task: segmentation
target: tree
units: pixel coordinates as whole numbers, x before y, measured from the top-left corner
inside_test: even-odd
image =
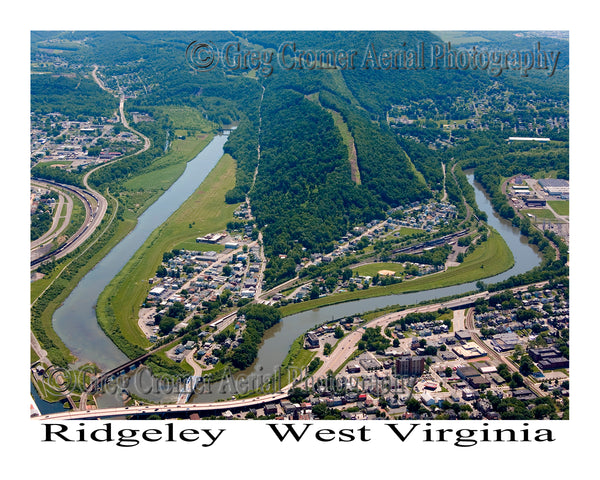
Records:
[[[510,388],[514,389],[520,387],[524,385],[523,377],[518,372],[514,372],[511,377],[511,379],[509,383]]]
[[[519,371],[523,376],[527,376],[534,372],[535,366],[532,360],[528,355],[524,355],[521,359],[521,362],[519,367]]]
[[[420,402],[414,398],[410,398],[406,403],[406,407],[408,412],[414,413],[418,412],[421,406]]]
[[[424,350],[425,355],[435,356],[437,353],[437,348],[433,346],[430,345],[425,347],[425,352]]]
[[[342,328],[338,325],[337,325],[334,331],[334,337],[337,339],[341,338],[344,336],[344,332]]]
[[[160,265],[157,270],[156,272],[156,276],[159,277],[166,277],[168,272],[167,273],[167,269],[162,265]]]
[[[185,316],[185,307],[183,303],[176,301],[169,307],[167,315],[170,317],[178,319],[183,319]]]
[[[349,281],[352,276],[352,270],[348,268],[347,268],[342,271],[342,281]]]
[[[331,352],[332,348],[331,344],[327,343],[325,343],[323,350],[324,355],[329,355]]]
[[[329,408],[326,404],[327,403],[319,403],[315,405],[314,405],[312,409],[312,412],[315,417],[319,419],[324,419],[328,414],[330,409]]]
[[[511,375],[510,371],[505,363],[500,363],[502,364],[498,365],[497,370],[498,374],[503,378],[508,381],[511,377]]]
[[[309,294],[310,298],[311,299],[315,299],[319,298],[320,294],[320,290],[319,286],[315,283],[312,287]]]
[[[172,330],[175,325],[175,319],[169,316],[164,316],[160,321],[159,325],[159,329],[162,335],[166,335],[167,334]]]
[[[289,393],[289,400],[293,403],[298,403],[302,402],[305,398],[309,396],[310,392],[305,390],[301,388],[296,387],[292,389],[291,389]]]
[[[308,373],[314,373],[319,366],[320,364],[320,359],[317,357],[316,357],[312,359],[308,366]]]

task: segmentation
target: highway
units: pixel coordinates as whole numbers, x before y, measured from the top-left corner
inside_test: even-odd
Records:
[[[83,176],[82,181],[85,189],[80,189],[71,185],[62,184],[48,180],[44,180],[47,184],[64,189],[78,196],[83,202],[86,208],[86,218],[81,227],[67,242],[58,248],[42,255],[36,258],[32,254],[31,269],[35,269],[42,263],[53,258],[57,259],[63,257],[74,250],[86,241],[93,233],[102,221],[107,210],[108,203],[105,197],[99,192],[91,187],[88,182],[91,174],[106,166],[134,155],[137,155],[149,149],[151,145],[150,139],[130,126],[126,118],[124,111],[125,96],[121,93],[119,107],[121,124],[127,129],[144,140],[144,145],[141,149],[134,153],[123,157],[119,157],[109,162],[104,163],[90,170]],[[97,65],[92,73],[94,79],[102,89],[114,94],[111,90],[107,89],[104,85],[97,77]],[[34,179],[37,181],[43,181],[39,179]]]
[[[121,416],[163,414],[163,413],[188,415],[194,412],[207,412],[222,411],[240,408],[248,408],[254,406],[259,406],[268,403],[280,401],[288,396],[288,392],[291,387],[291,384],[276,393],[265,395],[258,397],[240,400],[232,400],[219,402],[192,404],[181,404],[145,405],[89,410],[73,410],[57,413],[37,416],[32,418],[40,420],[50,420],[54,421],[63,420],[73,420],[96,419]]]
[[[491,293],[485,291],[440,303],[413,307],[405,310],[384,315],[373,320],[363,325],[356,330],[343,337],[329,356],[325,358],[324,364],[314,373],[314,379],[325,378],[329,370],[336,372],[354,351],[366,328],[380,327],[384,329],[392,322],[400,319],[409,313],[436,311],[440,308],[460,309],[469,307],[479,299],[489,299]],[[475,329],[471,310],[466,318],[459,317],[459,323],[454,325],[456,331],[465,328],[471,332],[475,340],[488,354],[491,358],[508,364],[514,371],[518,369],[501,357],[478,337]],[[509,289],[514,292],[527,290],[528,285]],[[535,393],[540,394],[533,384],[527,384]],[[548,282],[542,282],[535,285],[542,286]],[[497,294],[501,292],[493,292]]]
[[[188,404],[181,404],[145,405],[89,410],[74,410],[35,417],[42,420],[96,419],[100,418],[135,415],[146,415],[166,413],[171,414],[180,412],[188,414],[194,412],[208,412],[250,407],[278,401],[287,398],[289,390],[295,385],[296,379],[274,394],[269,394],[253,398],[220,402]],[[328,371],[337,371],[354,351],[366,328],[371,327],[380,327],[384,328],[390,323],[401,318],[410,312],[423,312],[436,311],[440,308],[462,309],[472,305],[478,299],[483,298],[488,299],[491,294],[486,291],[445,302],[428,305],[413,307],[399,312],[395,312],[376,318],[342,338],[332,353],[325,359],[324,363],[313,376],[314,380],[326,377]],[[511,371],[518,371],[517,367],[493,350],[479,338],[474,327],[473,312],[469,311],[466,317],[460,317],[460,325],[471,332],[473,338],[487,353],[490,358],[496,361],[506,363]],[[534,394],[541,396],[540,390],[529,380],[525,379],[526,386],[531,389]],[[528,285],[509,289],[514,292],[527,290]],[[541,282],[535,286],[543,286],[548,282]]]
[[[33,182],[56,190],[60,189],[80,199],[84,205],[85,209],[85,220],[75,234],[70,237],[63,245],[46,253],[39,252],[32,243],[31,264],[31,269],[37,268],[41,263],[52,258],[60,258],[71,252],[83,243],[93,232],[95,228],[99,225],[106,210],[106,204],[102,210],[100,199],[105,201],[103,197],[94,191],[87,191],[71,185],[62,184],[51,180],[34,178]],[[68,224],[67,220],[64,226]],[[42,255],[36,255],[37,252]]]
[[[54,207],[53,221],[51,227],[41,236],[32,242],[30,247],[32,252],[39,247],[52,241],[67,227],[72,213],[73,203],[72,197],[56,187],[45,182],[41,182],[31,181],[32,185],[35,186],[51,190],[57,193],[59,197],[57,203]],[[62,210],[66,204],[66,210],[65,215],[62,214]],[[64,218],[65,220],[60,226],[60,220]]]

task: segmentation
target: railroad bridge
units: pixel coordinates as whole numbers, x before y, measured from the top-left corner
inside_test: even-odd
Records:
[[[94,393],[97,390],[108,383],[113,377],[116,377],[126,373],[142,364],[145,360],[153,354],[153,352],[149,352],[141,356],[126,363],[112,369],[102,374],[94,379],[87,388],[85,393],[90,394]]]

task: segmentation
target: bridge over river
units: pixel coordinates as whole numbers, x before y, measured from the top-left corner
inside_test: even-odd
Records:
[[[153,414],[184,417],[194,413],[219,413],[228,410],[234,411],[240,409],[247,409],[251,407],[258,407],[287,398],[292,384],[290,384],[278,392],[253,398],[207,403],[179,404],[144,405],[109,408],[93,410],[76,410],[38,416],[34,417],[35,419],[56,421],[63,420],[92,420],[106,418],[115,418],[129,416],[149,416]]]

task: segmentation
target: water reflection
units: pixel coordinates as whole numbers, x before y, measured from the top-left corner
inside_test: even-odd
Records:
[[[257,358],[253,365],[242,373],[248,377],[262,375],[264,371],[275,372],[287,355],[294,340],[307,331],[328,321],[362,313],[393,305],[412,305],[425,301],[464,293],[476,290],[476,281],[463,284],[424,291],[364,299],[320,308],[291,315],[282,319],[280,323],[267,332],[260,347]],[[474,181],[473,174],[469,173],[466,178],[475,187],[475,196],[478,207],[487,214],[489,224],[503,237],[513,254],[515,263],[508,271],[483,280],[487,283],[499,282],[517,274],[524,273],[539,265],[542,259],[537,249],[528,244],[527,239],[521,235],[518,228],[513,227],[511,223],[499,217],[494,211],[491,203],[478,183]],[[209,396],[197,394],[191,400],[197,402],[211,401],[229,396],[233,393],[229,391],[218,397],[213,393]]]
[[[153,231],[165,221],[196,190],[223,155],[223,147],[229,134],[217,135],[193,160],[188,163],[184,172],[160,198],[154,203],[139,217],[136,227],[117,245],[89,272],[85,275],[60,308],[56,310],[53,319],[53,328],[68,348],[79,359],[78,363],[93,362],[105,371],[116,367],[126,362],[127,358],[102,331],[97,322],[95,310],[96,302],[100,294],[109,283],[120,271]]]

